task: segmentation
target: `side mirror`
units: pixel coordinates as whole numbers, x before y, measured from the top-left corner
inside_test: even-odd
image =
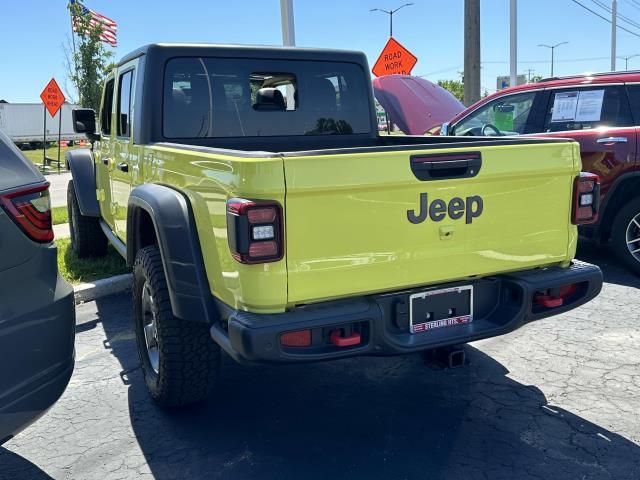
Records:
[[[440,130],[440,135],[442,136],[446,136],[450,135],[450,124],[449,122],[445,122],[441,125]]]
[[[96,131],[96,117],[94,109],[73,109],[72,114],[73,126],[75,133],[84,133],[90,141],[94,141],[100,139]]]

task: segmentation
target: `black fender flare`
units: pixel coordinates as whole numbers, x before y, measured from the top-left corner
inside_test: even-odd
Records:
[[[128,202],[127,227],[127,265],[132,266],[139,249],[145,247],[144,238],[138,232],[144,211],[149,215],[161,255],[173,313],[178,318],[194,321],[213,323],[214,301],[210,291],[194,218],[189,201],[183,194],[169,187],[156,184],[143,184],[132,189]]]
[[[65,159],[67,168],[71,170],[72,174],[75,193],[77,198],[80,211],[83,216],[96,217],[100,217],[100,209],[96,194],[96,188],[95,169],[93,157],[91,150],[87,149],[78,149],[65,152]]]

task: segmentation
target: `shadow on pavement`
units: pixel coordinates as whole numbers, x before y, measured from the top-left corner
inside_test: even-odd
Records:
[[[26,478],[33,480],[52,480],[52,478],[38,467],[22,457],[10,451],[0,447],[0,480],[14,480]]]
[[[123,296],[99,301],[98,317],[112,342],[105,343],[121,362],[128,389],[130,417],[135,435],[155,479],[202,478],[317,479],[339,478],[398,479],[552,478],[557,479],[640,479],[640,447],[624,438],[567,411],[548,404],[541,390],[512,380],[502,365],[473,347],[466,347],[471,364],[458,370],[435,371],[425,366],[420,355],[391,358],[358,358],[329,363],[273,367],[241,367],[226,357],[216,394],[207,404],[179,412],[166,412],[153,405],[144,386],[132,337],[122,333],[131,330],[130,299]]]
[[[608,247],[604,246],[600,246],[593,242],[581,239],[578,245],[577,258],[583,261],[591,263],[599,266],[603,272],[605,282],[631,287],[640,288],[640,276],[636,275],[629,270],[619,261]]]

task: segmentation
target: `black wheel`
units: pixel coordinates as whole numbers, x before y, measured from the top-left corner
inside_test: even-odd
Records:
[[[640,198],[636,198],[625,205],[618,213],[613,224],[612,237],[612,247],[615,253],[626,266],[636,273],[640,275]]]
[[[179,319],[173,316],[160,252],[157,246],[153,245],[142,248],[137,254],[134,266],[133,297],[135,327],[138,351],[146,385],[152,398],[162,407],[179,407],[198,402],[207,398],[218,376],[220,360],[220,348],[211,338],[207,324],[194,321]]]
[[[74,187],[73,180],[68,181],[67,196],[67,207],[71,244],[74,251],[80,258],[105,256],[107,252],[108,241],[100,226],[98,217],[93,217],[83,216],[80,211]]]

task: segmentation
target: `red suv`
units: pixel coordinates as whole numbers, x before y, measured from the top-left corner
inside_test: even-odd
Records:
[[[637,145],[640,126],[640,72],[615,72],[546,79],[539,82],[505,89],[483,99],[465,110],[441,127],[440,135],[531,135],[549,137],[569,137],[580,143],[583,171],[599,174],[601,180],[600,217],[596,224],[581,227],[581,234],[603,244],[610,244],[620,259],[640,275],[640,158]]]

